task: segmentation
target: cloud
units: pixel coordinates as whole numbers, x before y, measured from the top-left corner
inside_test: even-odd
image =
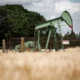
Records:
[[[39,0],[1,0],[0,3],[0,5],[11,4],[23,4],[21,5],[28,3],[39,2]]]
[[[74,30],[76,33],[80,32],[80,27],[79,29],[80,23],[79,21],[80,21],[80,20],[74,20],[76,19],[74,18],[79,18],[80,19],[80,12],[79,14],[80,9],[80,5],[79,0],[0,0],[0,5],[11,4],[22,4],[24,7],[25,8],[31,11],[34,11],[39,13],[44,16],[47,20],[53,19],[57,17],[60,17],[63,12],[63,11],[67,10],[70,14],[73,20]],[[65,34],[67,32],[65,31],[70,31],[69,27],[64,27],[66,28],[62,27],[64,28],[62,29]]]
[[[80,0],[69,0],[76,3],[80,3]]]
[[[25,6],[27,5],[23,6],[29,9],[29,10],[38,12],[42,14],[47,20],[51,19],[55,17],[54,12],[55,14],[54,9],[55,11],[55,5],[54,5],[56,1],[57,1],[59,0],[54,1],[56,0],[42,0],[42,1],[35,3],[37,2],[33,2],[32,5],[33,6]]]
[[[80,10],[78,11],[73,14],[72,13],[73,23],[74,31],[77,33],[79,33],[80,31]]]
[[[79,6],[80,8],[80,3],[75,3],[71,2],[68,0],[64,1],[58,2],[55,4],[55,8],[56,12],[61,12],[65,10],[69,11],[71,14],[72,14],[77,11],[80,10]]]

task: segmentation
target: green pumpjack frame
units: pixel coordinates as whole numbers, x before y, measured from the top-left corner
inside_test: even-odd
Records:
[[[61,16],[62,17],[59,17],[55,19],[50,20],[43,23],[35,26],[35,31],[37,31],[37,37],[38,35],[37,43],[39,51],[41,51],[40,42],[40,30],[44,28],[48,28],[46,27],[51,26],[49,29],[48,37],[46,43],[45,50],[49,49],[48,48],[48,46],[49,44],[51,33],[54,38],[54,44],[53,42],[54,46],[53,48],[56,50],[57,50],[57,46],[56,35],[56,29],[55,25],[57,22],[57,24],[63,21],[71,28],[73,29],[73,23],[72,19],[70,15],[67,11],[64,11]],[[63,50],[62,37],[62,33],[61,36],[61,47]],[[60,24],[59,26],[58,24],[58,29],[60,27],[61,28]]]

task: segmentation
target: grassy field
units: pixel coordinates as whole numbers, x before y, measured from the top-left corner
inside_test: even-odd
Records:
[[[0,80],[80,80],[80,47],[75,47],[77,48],[71,48],[64,50],[66,51],[50,52],[27,52],[21,53],[13,51],[9,51],[8,53],[2,53],[1,49],[0,52]]]

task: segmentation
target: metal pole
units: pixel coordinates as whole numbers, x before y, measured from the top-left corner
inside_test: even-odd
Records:
[[[53,42],[54,46],[54,49],[57,50],[57,46],[56,35],[56,28],[54,28],[53,31],[54,43]]]
[[[40,30],[38,30],[38,48],[40,52]]]
[[[50,38],[51,32],[51,31],[50,29],[48,36],[46,44],[45,50],[47,50]]]
[[[36,31],[34,31],[34,52],[36,49]]]
[[[62,37],[61,26],[59,22],[58,24],[59,28],[60,38],[60,42],[61,46],[60,46],[62,50]]]
[[[3,38],[2,43],[2,52],[5,53],[6,52],[6,48],[5,41]]]
[[[62,48],[64,51],[63,39],[63,34],[62,37]]]
[[[61,26],[59,22],[58,24],[59,28],[60,30],[59,30],[61,38],[60,40],[61,44],[61,49],[64,49],[64,46],[62,41],[63,41],[62,31],[61,30]]]

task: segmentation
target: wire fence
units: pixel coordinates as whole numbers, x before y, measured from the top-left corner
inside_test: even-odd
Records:
[[[11,50],[15,48],[15,46],[21,43],[21,38],[12,38],[4,40],[6,41],[6,49],[10,49]],[[80,46],[80,39],[68,39],[69,43],[70,44],[64,45],[64,49],[65,48],[73,47]],[[42,49],[45,49],[46,44],[47,40],[47,37],[41,37],[40,40],[40,44]],[[53,49],[54,47],[54,42],[55,44],[54,39],[54,38],[51,37],[49,42],[48,49]],[[31,37],[24,37],[24,40],[25,42],[30,41],[37,42],[37,38]],[[59,37],[56,41],[57,45],[56,43],[57,49],[61,49],[61,41]]]

